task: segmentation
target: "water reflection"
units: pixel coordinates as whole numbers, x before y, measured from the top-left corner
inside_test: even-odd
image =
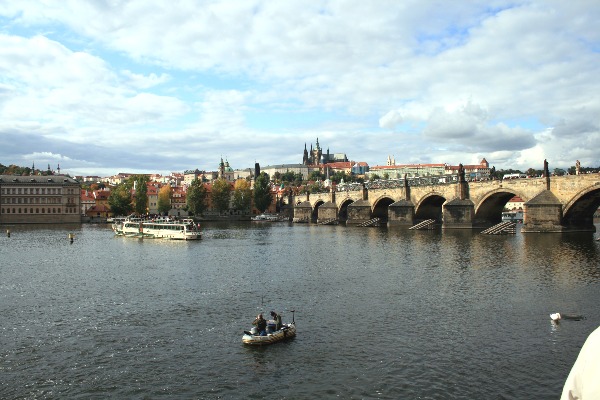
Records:
[[[490,236],[467,230],[412,231],[407,229],[366,228],[301,224],[203,224],[205,239],[200,242],[153,241],[114,237],[108,226],[58,227],[26,227],[11,238],[0,238],[0,316],[0,356],[5,362],[2,391],[9,398],[39,397],[39,389],[60,397],[202,397],[245,398],[249,396],[281,398],[521,398],[556,398],[581,344],[599,318],[599,244],[586,236],[521,234]],[[298,337],[269,348],[242,347],[241,335],[258,312],[283,311],[284,321],[291,320],[290,308],[297,309]],[[588,319],[551,325],[549,312],[583,313]],[[66,234],[75,232],[75,243],[69,246]]]

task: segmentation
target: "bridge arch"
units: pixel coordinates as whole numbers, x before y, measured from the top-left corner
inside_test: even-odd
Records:
[[[500,223],[502,219],[502,212],[505,206],[510,199],[515,196],[521,197],[525,201],[529,200],[520,192],[508,188],[498,188],[486,194],[475,206],[475,216],[473,221],[475,225],[487,225]]]
[[[442,205],[446,202],[446,198],[440,193],[432,192],[427,195],[420,200],[417,204],[415,208],[415,221],[421,221],[429,219],[432,219],[438,222],[442,222]]]
[[[373,218],[379,218],[383,222],[387,222],[388,218],[388,207],[396,201],[388,196],[382,196],[375,200],[371,209],[371,213]]]
[[[347,210],[348,206],[354,202],[354,200],[350,198],[345,198],[342,202],[339,207],[338,212],[338,220],[343,222],[347,221],[348,217],[348,213]]]
[[[600,187],[592,187],[579,192],[566,204],[563,210],[563,225],[574,227],[594,227],[593,216],[600,205]]]
[[[325,203],[325,201],[321,199],[318,199],[314,204],[312,208],[311,219],[313,221],[317,221],[318,217],[318,208]]]

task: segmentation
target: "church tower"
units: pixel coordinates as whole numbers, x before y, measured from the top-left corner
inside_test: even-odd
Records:
[[[305,165],[309,165],[308,150],[307,152],[306,142],[305,145],[303,156],[303,161],[301,162]]]
[[[225,165],[223,160],[221,156],[221,158],[219,166],[218,178],[223,178],[224,176],[225,169]]]

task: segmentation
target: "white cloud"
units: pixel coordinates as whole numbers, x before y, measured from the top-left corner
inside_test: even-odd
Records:
[[[170,76],[166,73],[162,73],[159,75],[152,73],[148,75],[138,74],[132,72],[128,70],[122,70],[121,73],[127,79],[126,83],[138,89],[147,89],[167,82],[170,80]]]
[[[569,4],[556,0],[541,4],[523,1],[462,2],[450,5],[439,1],[385,1],[357,4],[344,1],[301,1],[187,2],[152,1],[100,2],[24,0],[0,4],[6,27],[0,35],[0,128],[20,131],[25,126],[34,127],[28,132],[67,142],[103,141],[137,146],[137,153],[149,153],[156,144],[169,149],[164,162],[186,160],[188,149],[195,149],[198,162],[212,167],[218,154],[226,153],[241,166],[252,166],[255,159],[268,154],[273,163],[299,155],[298,145],[320,136],[354,159],[381,164],[393,150],[398,162],[420,159],[438,162],[484,157],[497,167],[539,163],[542,156],[558,164],[580,159],[584,165],[600,164],[594,142],[600,133],[599,119],[600,31],[596,28],[600,7],[588,2]],[[257,111],[265,117],[262,125],[289,117],[290,123],[263,129],[254,127],[248,115]]]

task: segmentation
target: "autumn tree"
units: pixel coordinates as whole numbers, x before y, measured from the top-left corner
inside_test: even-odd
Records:
[[[244,179],[238,179],[234,185],[233,196],[232,207],[237,210],[249,210],[251,205],[252,197],[252,192],[250,187],[250,183]]]
[[[231,186],[225,179],[221,178],[214,181],[212,185],[211,197],[213,206],[221,213],[229,209],[230,202],[231,196]]]
[[[157,206],[159,214],[167,214],[171,208],[171,203],[172,189],[170,185],[166,185],[161,187],[158,194],[158,202]]]
[[[121,184],[112,189],[110,194],[108,198],[108,204],[114,216],[124,216],[130,214],[133,210],[131,195],[129,188],[125,184]]]
[[[207,206],[206,201],[208,193],[202,181],[196,178],[191,183],[187,190],[186,199],[186,203],[188,211],[195,215],[201,215],[205,210]]]
[[[270,191],[270,187],[269,178],[266,173],[262,172],[256,179],[254,186],[254,203],[256,208],[262,213],[268,208],[272,201],[272,197]]]

